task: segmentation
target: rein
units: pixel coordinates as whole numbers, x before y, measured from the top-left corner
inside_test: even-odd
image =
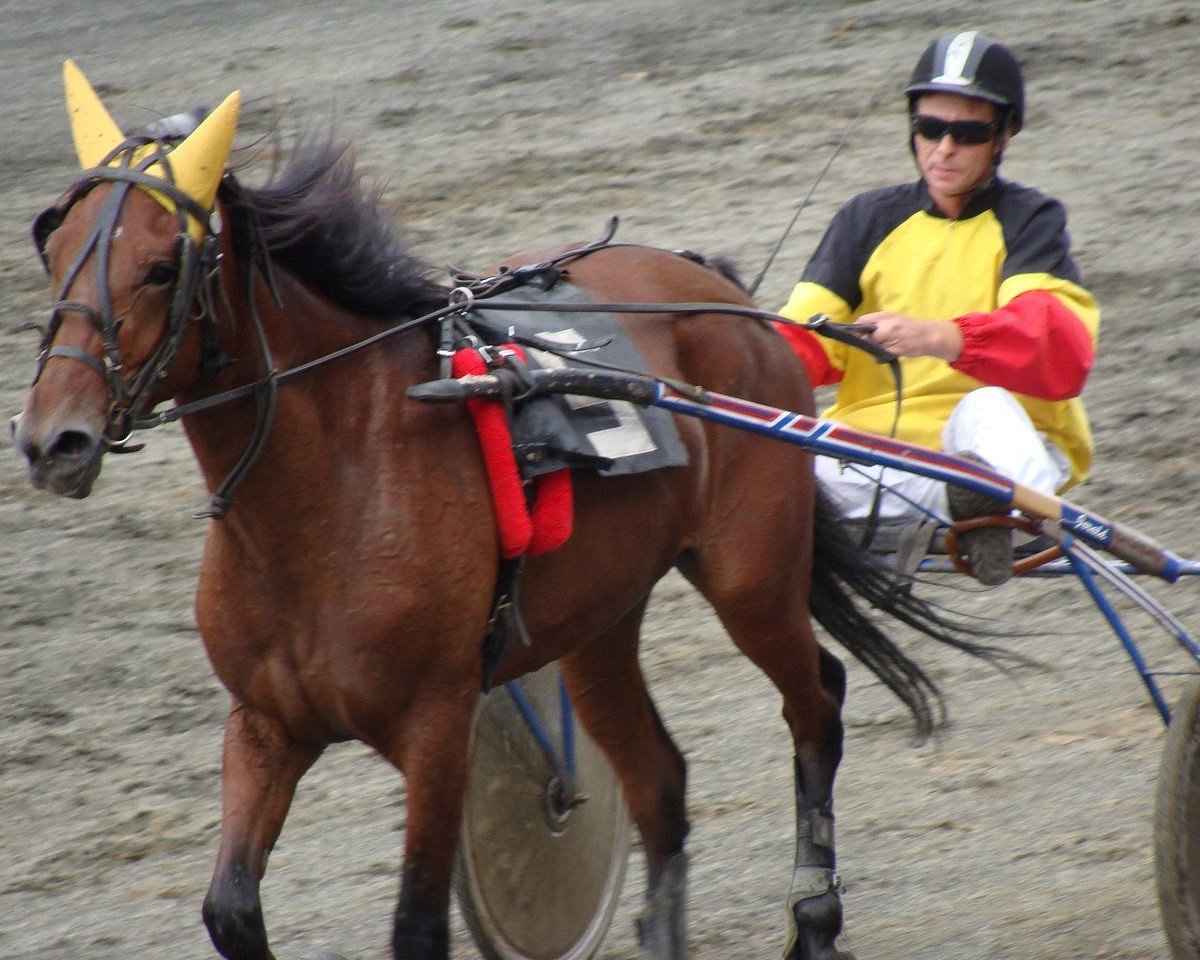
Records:
[[[126,446],[134,431],[154,428],[252,395],[256,402],[256,424],[246,450],[197,518],[222,519],[231,507],[233,490],[253,465],[266,442],[275,411],[279,386],[394,336],[439,320],[444,324],[438,352],[445,363],[447,350],[454,344],[453,328],[479,301],[488,301],[488,310],[694,315],[713,312],[765,321],[786,321],[868,351],[880,362],[896,363],[891,354],[857,336],[870,328],[854,324],[834,324],[821,315],[801,324],[757,308],[727,303],[629,303],[549,304],[537,301],[492,301],[497,294],[540,280],[558,279],[561,265],[611,247],[636,245],[611,243],[618,219],[612,217],[602,238],[541,263],[503,270],[491,277],[455,277],[465,282],[449,291],[447,305],[385,329],[335,351],[282,371],[275,368],[264,327],[251,291],[256,270],[263,279],[276,305],[282,307],[265,242],[254,219],[247,242],[235,243],[239,268],[265,375],[251,382],[158,412],[143,413],[155,385],[164,378],[177,353],[189,319],[212,325],[217,317],[213,293],[220,288],[220,211],[207,213],[168,180],[147,174],[141,168],[160,161],[171,174],[166,155],[153,153],[136,167],[102,165],[87,172],[61,203],[43,212],[33,223],[34,241],[45,265],[45,240],[74,203],[102,181],[115,186],[63,283],[39,351],[35,384],[52,356],[77,360],[104,377],[112,398],[104,446],[114,452],[132,452],[141,446]],[[127,194],[135,185],[163,194],[174,202],[180,222],[179,271],[166,333],[149,360],[130,382],[120,375],[125,365],[119,349],[108,284],[108,253]],[[64,312],[84,312],[100,333],[106,350],[103,361],[72,346],[53,346]],[[100,309],[65,297],[84,264],[95,253]],[[519,338],[527,345],[561,355],[565,347],[535,338]],[[124,154],[125,163],[147,138],[133,138],[106,159]],[[644,371],[628,371],[576,355],[575,361],[619,372],[644,376]],[[205,227],[202,240],[196,244],[188,230],[189,214]],[[236,181],[227,176],[225,186],[236,191]]]
[[[806,322],[791,321],[777,314],[755,308],[716,302],[670,303],[636,303],[632,302],[548,304],[540,301],[509,301],[487,302],[487,310],[563,313],[574,312],[599,312],[641,314],[674,313],[688,315],[719,313],[768,321],[784,321],[867,351],[880,362],[892,363],[896,358],[887,351],[862,339],[858,334],[870,332],[870,325],[832,323],[827,316],[819,315]],[[468,287],[456,287],[450,293],[452,299],[446,306],[387,328],[340,349],[285,370],[272,372],[269,380],[282,385],[327,364],[359,352],[392,337],[433,322],[469,313],[478,301],[487,301],[502,290],[496,289],[480,294]],[[213,395],[139,418],[134,424],[135,429],[151,429],[256,393],[265,381],[254,381]],[[564,346],[535,338],[519,338],[522,344],[552,352],[561,352]],[[540,264],[533,268],[520,268],[532,272],[542,272],[547,265]],[[600,366],[608,365],[576,357],[579,361]],[[582,249],[569,255],[581,256]],[[516,276],[519,271],[499,276]]]

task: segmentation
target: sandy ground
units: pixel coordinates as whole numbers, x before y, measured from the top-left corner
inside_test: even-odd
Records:
[[[874,97],[877,101],[833,165],[761,291],[763,305],[778,306],[834,207],[852,192],[910,176],[899,89],[922,46],[939,33],[974,26],[1010,41],[1028,65],[1030,120],[1005,161],[1006,174],[1065,200],[1084,278],[1104,303],[1102,354],[1087,392],[1098,444],[1097,473],[1075,498],[1192,554],[1197,540],[1194,416],[1200,203],[1195,186],[1200,15],[1186,0],[1052,0],[976,3],[609,0],[446,2],[124,0],[121,4],[0,0],[0,409],[19,409],[47,296],[26,227],[76,173],[58,80],[62,58],[76,56],[126,129],[240,88],[249,101],[242,132],[260,134],[282,108],[284,129],[335,122],[396,205],[428,260],[476,268],[533,242],[595,236],[610,213],[622,215],[622,239],[733,256],[752,277],[854,117]],[[76,504],[31,491],[11,450],[0,462],[0,955],[43,960],[212,957],[198,914],[216,844],[222,692],[210,674],[191,620],[190,595],[205,525],[190,516],[205,500],[180,431],[167,428],[136,457],[112,458],[93,498]],[[838,814],[850,941],[863,960],[1153,959],[1165,955],[1153,888],[1151,814],[1162,727],[1118,645],[1074,582],[1039,580],[983,594],[939,586],[957,606],[1028,629],[1022,648],[1047,666],[1013,679],[933,649],[921,654],[948,691],[953,722],[936,741],[914,747],[902,710],[859,670],[853,673]],[[691,762],[693,835],[692,954],[701,960],[778,957],[791,850],[789,750],[775,695],[727,645],[703,605],[674,579],[657,594],[645,657],[663,713]],[[281,960],[322,945],[356,958],[386,957],[405,807],[399,777],[358,747],[334,749],[303,784],[265,886],[267,919]],[[625,899],[600,957],[635,958],[632,920],[641,888],[636,854]],[[1186,622],[1200,623],[1194,582],[1157,591]],[[1154,662],[1179,669],[1184,661],[1136,618]],[[456,919],[454,957],[477,956]]]

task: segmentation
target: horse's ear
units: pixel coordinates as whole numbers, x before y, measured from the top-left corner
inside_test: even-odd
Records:
[[[125,136],[105,108],[91,85],[74,61],[69,59],[64,63],[63,74],[65,91],[72,132],[77,154],[83,169],[89,169],[98,165],[110,152],[125,142]]]
[[[228,96],[187,138],[170,152],[169,161],[175,185],[189,196],[206,211],[211,209],[229,157],[238,121],[241,94],[236,91]]]

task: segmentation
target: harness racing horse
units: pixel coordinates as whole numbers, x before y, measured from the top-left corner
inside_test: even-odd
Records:
[[[392,941],[396,959],[445,960],[451,876],[464,800],[469,739],[501,557],[477,435],[461,406],[416,403],[405,388],[439,377],[435,329],[420,321],[394,331],[387,325],[444,311],[448,293],[398,239],[344,147],[309,145],[264,187],[244,187],[227,165],[239,106],[235,93],[187,137],[125,137],[76,67],[68,62],[65,82],[83,176],[33,227],[56,295],[32,387],[12,430],[35,485],[68,497],[87,497],[108,450],[118,450],[159,404],[173,398],[213,501],[194,610],[212,668],[231,695],[224,745],[220,849],[202,914],[216,949],[230,960],[270,959],[259,886],[298,782],[331,742],[360,739],[401,771],[408,784],[402,882]],[[497,684],[557,659],[580,720],[611,761],[644,844],[650,893],[641,925],[646,956],[666,960],[684,957],[685,763],[656,712],[638,663],[639,627],[653,586],[674,565],[708,599],[733,641],[777,687],[794,744],[797,833],[787,958],[833,960],[842,919],[833,842],[832,788],[842,749],[843,666],[816,641],[812,616],[906,701],[924,727],[935,719],[938,693],[931,680],[859,611],[855,594],[938,638],[987,654],[889,581],[844,534],[816,495],[810,455],[794,446],[692,419],[679,418],[688,465],[611,478],[576,470],[574,533],[559,550],[528,560],[521,589],[530,645],[513,644],[495,667]],[[811,411],[812,395],[800,366],[765,323],[714,309],[696,316],[663,312],[618,317],[652,372],[798,411]],[[562,261],[563,276],[599,302],[752,304],[740,288],[716,270],[672,252],[613,245]],[[569,248],[548,248],[511,257],[513,266],[555,258]],[[387,329],[368,349],[346,349]]]

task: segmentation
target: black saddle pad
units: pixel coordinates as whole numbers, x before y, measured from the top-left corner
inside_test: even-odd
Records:
[[[587,465],[608,476],[631,474],[664,467],[686,465],[688,457],[670,413],[658,408],[587,397],[554,395],[535,398],[520,404],[514,412],[514,448],[523,474],[532,477],[568,466]],[[488,302],[595,303],[579,288],[562,280],[546,290],[533,286],[520,287],[476,303],[470,314],[470,323],[487,343],[523,342],[531,366],[546,368],[572,367],[589,368],[588,359],[638,373],[647,373],[646,362],[611,313],[488,309]],[[553,345],[553,353],[528,346],[529,338]]]

